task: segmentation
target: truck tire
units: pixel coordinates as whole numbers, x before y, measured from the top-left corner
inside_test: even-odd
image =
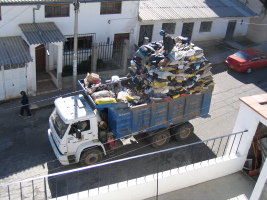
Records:
[[[149,137],[149,141],[152,147],[157,148],[159,148],[163,146],[169,142],[170,138],[170,134],[169,130],[165,129],[166,130],[161,130],[157,132],[150,136]]]
[[[192,124],[188,122],[187,122],[183,124],[172,128],[171,131],[172,135],[174,135],[174,136],[177,141],[181,141],[185,140],[190,137],[193,133],[194,132],[194,128]]]
[[[93,165],[101,161],[102,159],[102,151],[97,148],[89,150],[88,150],[82,153],[81,157],[80,158],[80,163],[82,166],[86,166]]]

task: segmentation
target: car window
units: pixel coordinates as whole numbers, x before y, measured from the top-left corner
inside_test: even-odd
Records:
[[[234,54],[234,55],[244,60],[248,61],[249,57],[249,54],[246,53],[242,51],[239,51]]]
[[[260,54],[259,57],[261,59],[266,59],[266,56],[264,54]]]
[[[253,57],[252,55],[251,61],[255,61],[259,60],[259,55],[254,55]]]

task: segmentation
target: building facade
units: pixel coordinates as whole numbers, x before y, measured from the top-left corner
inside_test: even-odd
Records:
[[[78,49],[86,49],[90,55],[93,43],[104,42],[129,40],[129,50],[128,56],[130,59],[137,47],[143,44],[144,37],[148,37],[150,41],[158,41],[163,39],[159,34],[160,29],[165,29],[172,37],[181,36],[189,37],[193,42],[196,41],[216,39],[231,39],[237,36],[246,36],[249,22],[253,18],[258,16],[256,13],[245,7],[243,3],[236,0],[232,1],[210,0],[209,1],[201,0],[189,1],[185,0],[173,1],[169,0],[163,1],[159,0],[143,1],[109,1],[81,0],[79,5],[78,16]],[[45,72],[54,74],[54,82],[58,89],[62,89],[62,70],[65,65],[72,65],[73,52],[74,46],[74,30],[75,14],[73,1],[67,0],[50,0],[36,1],[22,0],[18,1],[14,0],[1,0],[0,5],[0,101],[18,97],[21,90],[25,90],[30,95],[36,95],[38,90],[37,85],[38,75]],[[67,53],[69,57],[69,61],[63,60]]]

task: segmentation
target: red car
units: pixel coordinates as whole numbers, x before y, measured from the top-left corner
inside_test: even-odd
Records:
[[[252,70],[260,68],[267,66],[267,52],[263,52],[252,48],[247,48],[239,51],[232,55],[228,56],[225,62],[227,66],[239,72],[243,72],[250,73],[252,72]]]

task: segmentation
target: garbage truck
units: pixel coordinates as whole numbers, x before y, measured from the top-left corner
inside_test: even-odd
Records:
[[[101,104],[96,104],[91,95],[87,94],[84,85],[84,80],[78,80],[78,83],[84,91],[79,95],[57,98],[54,103],[55,107],[49,119],[49,123],[48,136],[55,155],[62,165],[68,165],[72,163],[79,163],[83,166],[92,165],[101,161],[108,153],[108,149],[116,147],[117,142],[123,145],[135,143],[135,136],[141,134],[146,134],[149,143],[155,148],[159,148],[168,143],[171,136],[179,141],[187,139],[194,132],[194,128],[189,120],[199,117],[208,117],[213,89],[215,85],[211,84],[196,94],[191,94],[172,99],[154,101],[134,106],[129,106],[126,102],[121,102]]]

